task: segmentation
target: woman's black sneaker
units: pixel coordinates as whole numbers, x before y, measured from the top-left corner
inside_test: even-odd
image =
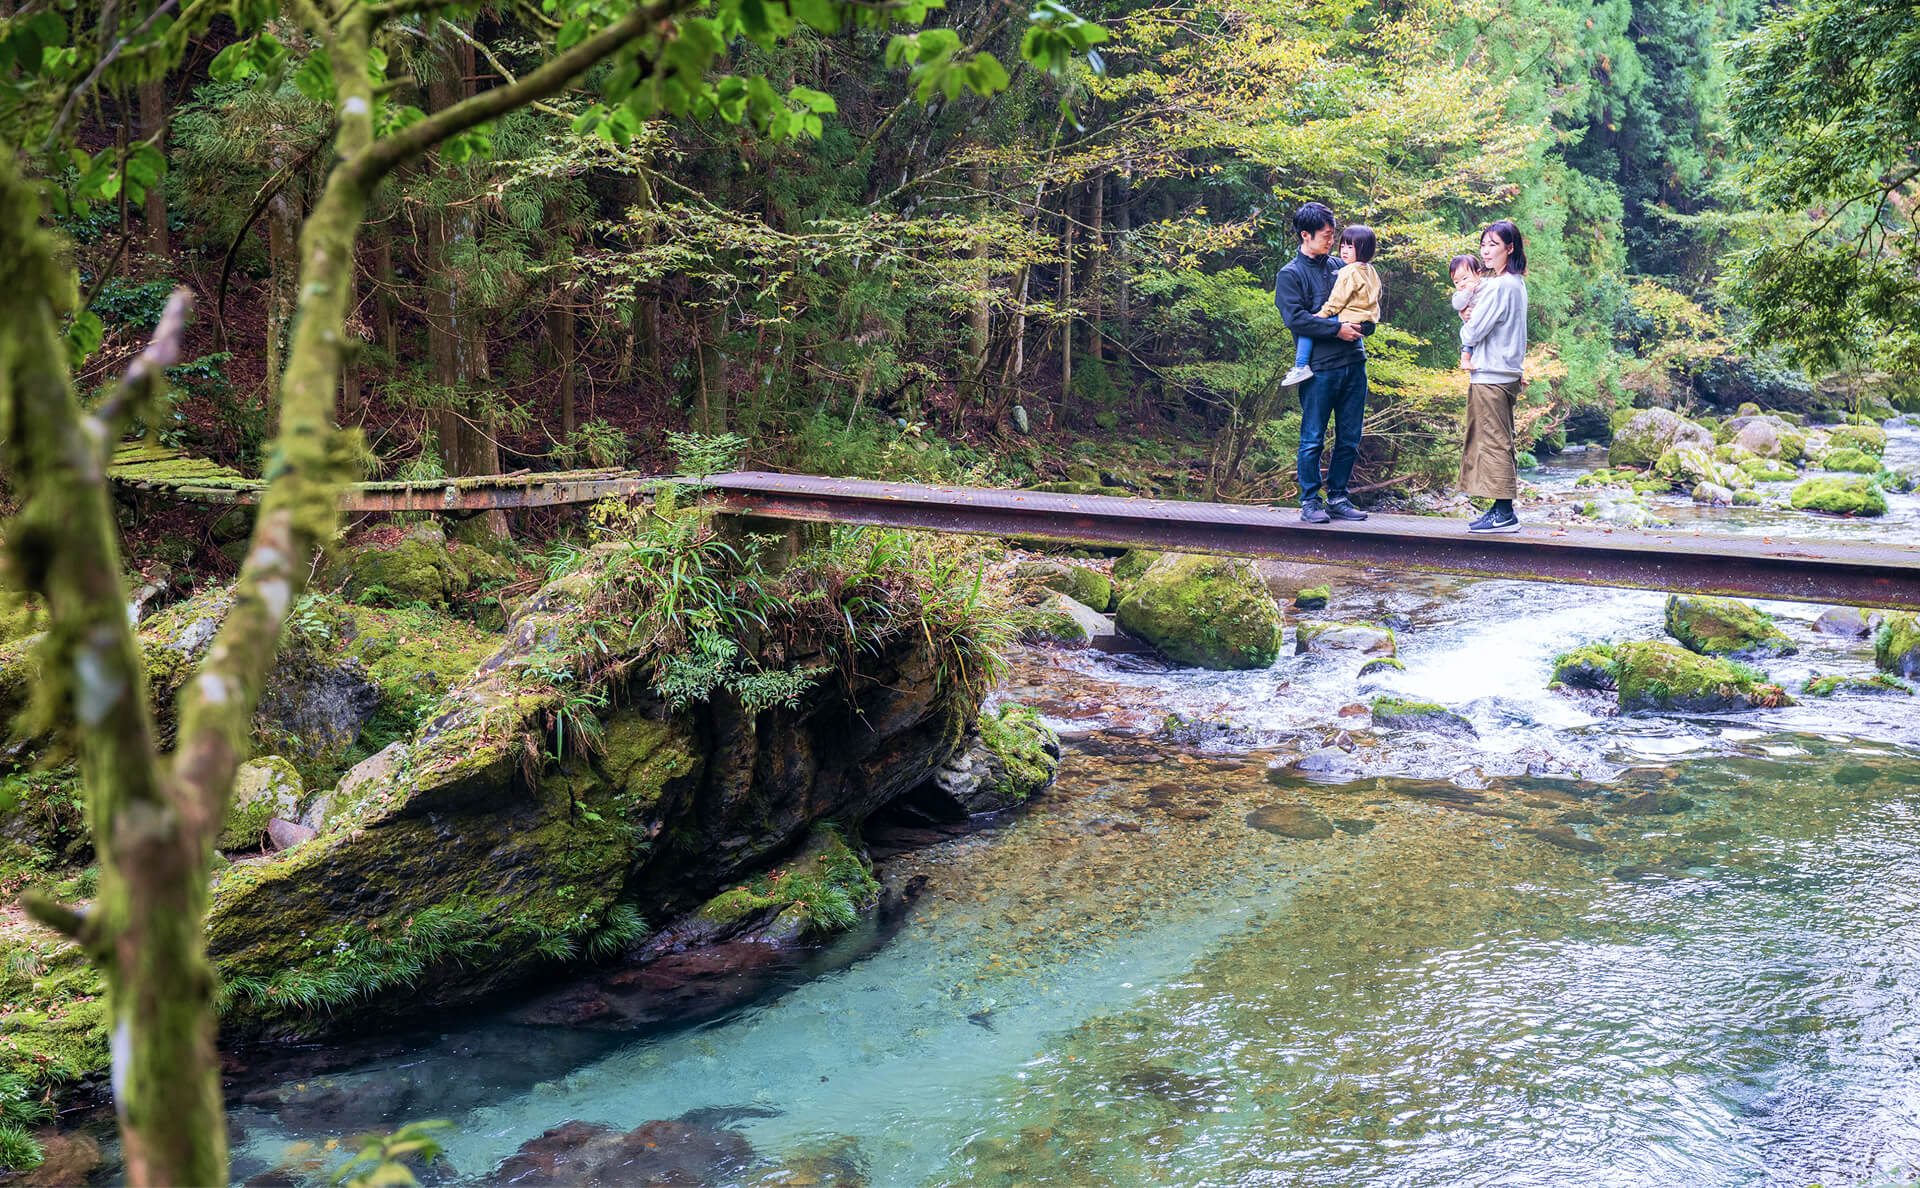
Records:
[[[1484,534],[1516,532],[1520,530],[1520,522],[1512,512],[1495,509],[1491,509],[1468,524],[1468,532]]]
[[[1299,519],[1303,522],[1311,524],[1327,524],[1330,518],[1324,504],[1316,499],[1304,501],[1301,506]]]

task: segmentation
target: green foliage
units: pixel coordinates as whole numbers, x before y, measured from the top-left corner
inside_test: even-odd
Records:
[[[583,423],[577,427],[573,437],[556,448],[554,452],[555,461],[564,468],[572,468],[584,464],[596,468],[620,467],[626,464],[630,451],[630,444],[625,433],[604,419],[594,419]]]
[[[409,1164],[416,1160],[423,1166],[432,1164],[442,1153],[442,1146],[434,1137],[435,1132],[452,1129],[452,1123],[444,1120],[409,1122],[390,1134],[355,1136],[347,1144],[358,1148],[356,1155],[332,1175],[331,1183],[349,1188],[405,1188],[419,1183]]]
[[[1858,361],[1909,371],[1920,362],[1920,255],[1909,196],[1920,169],[1920,9],[1904,4],[1863,7],[1834,0],[1814,0],[1778,12],[1731,48],[1727,127],[1742,152],[1741,182],[1775,217],[1734,265],[1731,292],[1752,314],[1751,336],[1757,343],[1781,346],[1796,363],[1826,371]]]
[[[116,276],[105,283],[89,308],[108,325],[138,331],[150,331],[157,325],[175,283],[167,280],[137,281]]]

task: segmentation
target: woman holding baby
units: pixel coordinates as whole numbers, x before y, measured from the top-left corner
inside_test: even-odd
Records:
[[[1514,436],[1514,408],[1523,386],[1523,369],[1527,346],[1527,289],[1523,278],[1526,266],[1522,236],[1513,221],[1500,220],[1488,225],[1482,234],[1478,258],[1457,255],[1451,263],[1455,288],[1454,307],[1463,314],[1460,367],[1469,372],[1466,429],[1458,484],[1467,496],[1493,500],[1490,509],[1469,524],[1470,533],[1512,533],[1521,527],[1513,508],[1518,486]]]

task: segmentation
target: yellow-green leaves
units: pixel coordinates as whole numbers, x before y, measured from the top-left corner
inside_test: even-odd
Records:
[[[1006,71],[992,55],[984,52],[963,57],[959,36],[952,29],[938,28],[894,36],[886,51],[887,65],[911,65],[909,78],[919,100],[924,103],[937,91],[950,100],[957,97],[963,90],[985,95],[1004,89],[1009,81]]]

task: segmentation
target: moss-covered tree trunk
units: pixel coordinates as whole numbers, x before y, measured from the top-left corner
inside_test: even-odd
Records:
[[[119,392],[84,414],[74,400],[58,325],[74,286],[50,236],[36,226],[40,196],[19,174],[15,146],[0,144],[0,268],[10,280],[0,299],[0,465],[11,475],[23,506],[7,532],[8,576],[44,598],[50,615],[39,690],[75,729],[101,875],[95,907],[86,913],[37,897],[28,901],[35,917],[81,944],[103,970],[107,986],[113,1086],[129,1183],[137,1186],[226,1184],[226,1143],[215,1046],[214,975],[206,954],[207,868],[237,767],[248,752],[253,714],[290,608],[301,595],[313,556],[334,531],[346,450],[332,419],[347,348],[344,330],[352,288],[355,242],[375,187],[391,172],[455,135],[561,90],[594,64],[669,22],[686,0],[661,0],[640,7],[519,79],[375,140],[369,54],[375,22],[397,9],[341,4],[329,17],[305,5],[307,32],[325,46],[337,99],[336,163],[299,236],[298,310],[279,386],[280,414],[269,477],[231,606],[200,672],[181,687],[175,754],[161,761],[144,688],[144,667],[123,606],[116,532],[106,489],[105,460],[134,414],[135,399],[156,397],[185,317],[177,300]]]

